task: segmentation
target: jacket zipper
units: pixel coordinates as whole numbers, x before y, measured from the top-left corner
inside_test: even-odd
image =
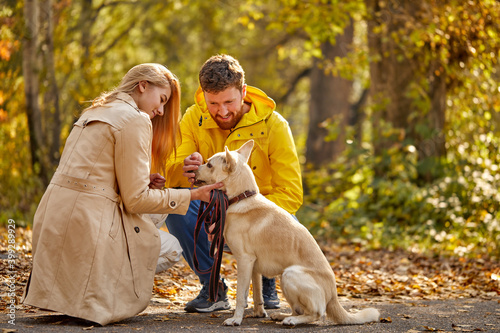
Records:
[[[231,134],[232,134],[238,130],[244,128],[250,127],[260,123],[261,122],[265,121],[267,119],[262,119],[257,122],[249,125],[243,126],[236,128],[233,130],[231,131],[230,129],[230,132],[226,138],[226,142],[227,140]]]

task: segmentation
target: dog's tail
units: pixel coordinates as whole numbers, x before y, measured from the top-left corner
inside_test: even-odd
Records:
[[[373,308],[367,308],[360,311],[356,313],[351,313],[346,311],[340,304],[337,297],[333,297],[327,305],[327,315],[328,319],[332,320],[338,324],[361,324],[369,322],[378,321],[380,314],[378,310]]]

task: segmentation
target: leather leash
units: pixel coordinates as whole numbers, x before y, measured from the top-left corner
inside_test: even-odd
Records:
[[[210,272],[209,295],[209,301],[214,302],[217,300],[220,275],[220,270],[225,243],[223,233],[225,224],[226,212],[229,205],[249,197],[255,195],[256,191],[247,191],[233,198],[229,202],[227,195],[220,190],[212,190],[210,194],[210,200],[208,204],[202,201],[198,213],[197,222],[194,234],[194,253],[193,260],[195,268],[198,272],[202,274]],[[196,253],[197,243],[202,224],[208,236],[210,234],[214,236],[209,253],[212,258],[214,258],[214,263],[210,269],[202,270],[199,269],[199,264]],[[211,232],[209,229],[215,223],[215,227]]]
[[[215,302],[217,299],[219,284],[221,263],[224,245],[224,239],[223,232],[225,223],[226,211],[229,205],[228,198],[221,190],[211,190],[210,201],[208,204],[202,201],[199,208],[197,222],[194,234],[194,255],[193,259],[195,268],[201,274],[211,272],[209,287],[209,301]],[[213,265],[210,269],[204,270],[200,270],[196,252],[196,246],[202,225],[203,225],[207,234],[213,234],[214,238],[211,245],[210,252],[210,256],[215,259]],[[215,224],[215,228],[210,233],[209,229],[212,224]]]

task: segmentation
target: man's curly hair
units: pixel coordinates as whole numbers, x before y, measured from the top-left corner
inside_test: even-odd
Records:
[[[202,90],[211,93],[218,93],[227,89],[227,88],[234,87],[241,91],[245,82],[244,71],[238,61],[229,55],[222,54],[211,57],[207,60],[202,67],[199,73],[199,79]]]

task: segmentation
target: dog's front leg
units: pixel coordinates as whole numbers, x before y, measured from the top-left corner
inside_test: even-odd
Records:
[[[245,256],[246,257],[237,258],[237,287],[236,304],[236,308],[233,317],[225,320],[223,324],[227,326],[239,326],[242,322],[244,311],[246,304],[246,298],[248,294],[249,286],[254,264],[256,259],[255,257]]]
[[[254,317],[258,318],[267,317],[267,313],[264,309],[264,304],[262,292],[262,275],[255,271],[255,268],[252,275],[253,296],[254,306]]]

